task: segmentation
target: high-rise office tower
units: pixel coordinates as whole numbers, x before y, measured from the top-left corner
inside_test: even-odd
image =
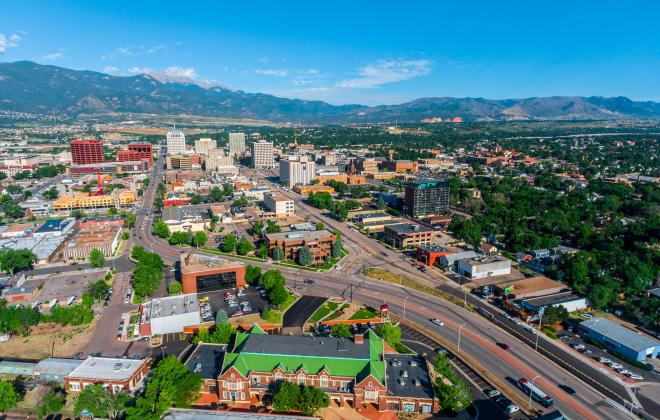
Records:
[[[102,143],[98,140],[75,140],[70,143],[70,149],[72,157],[72,164],[87,164],[104,163],[104,153]]]
[[[209,155],[210,150],[216,149],[217,145],[216,140],[209,138],[201,138],[195,141],[195,153],[202,155]]]
[[[251,148],[252,163],[254,168],[272,168],[274,165],[274,148],[272,142],[268,142],[264,140],[260,140],[257,142],[252,143]]]
[[[185,153],[186,149],[185,144],[185,137],[184,133],[178,130],[174,129],[167,133],[167,139],[166,141],[168,150],[168,154],[181,154]]]
[[[241,132],[237,133],[229,133],[229,155],[233,157],[237,155],[245,154],[246,149],[245,138],[245,134]]]
[[[450,190],[449,185],[446,181],[439,179],[420,179],[406,183],[405,187],[404,204],[404,213],[409,216],[415,218],[441,214],[447,212],[449,204],[449,198]]]
[[[280,181],[289,187],[293,187],[295,185],[308,185],[315,177],[316,164],[309,156],[290,156],[285,159],[281,159],[279,162],[279,175]]]

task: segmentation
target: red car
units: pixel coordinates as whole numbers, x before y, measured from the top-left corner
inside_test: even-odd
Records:
[[[508,344],[499,342],[495,344],[497,344],[497,346],[498,346],[504,350],[509,350],[510,346]]]

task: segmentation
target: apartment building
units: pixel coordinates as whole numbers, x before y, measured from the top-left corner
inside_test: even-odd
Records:
[[[282,194],[277,192],[270,192],[264,193],[263,200],[264,206],[270,211],[275,213],[276,217],[286,217],[291,216],[295,213],[294,203],[295,202]]]
[[[281,159],[279,162],[279,181],[290,188],[296,185],[308,185],[315,178],[316,164],[310,156],[290,156],[285,159]]]
[[[252,164],[253,168],[266,168],[271,169],[274,165],[274,148],[273,143],[264,140],[260,140],[251,144],[251,148]]]

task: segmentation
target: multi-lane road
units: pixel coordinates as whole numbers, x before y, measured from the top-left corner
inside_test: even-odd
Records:
[[[425,329],[432,329],[434,333],[453,343],[460,344],[460,349],[503,383],[508,383],[520,377],[535,378],[535,383],[554,397],[557,408],[572,418],[626,418],[620,406],[631,399],[628,388],[587,363],[578,360],[571,354],[561,354],[573,368],[569,371],[553,360],[533,350],[501,325],[496,324],[437,297],[389,283],[380,282],[364,277],[362,271],[364,267],[381,266],[397,274],[437,281],[437,277],[415,270],[401,254],[394,252],[350,229],[344,224],[326,216],[319,210],[306,205],[300,196],[282,191],[296,202],[297,212],[324,222],[328,227],[339,231],[350,254],[343,260],[340,271],[311,272],[259,262],[251,263],[266,268],[278,268],[291,283],[311,279],[315,281],[313,288],[308,288],[308,292],[324,296],[348,295],[349,289],[354,300],[376,307],[385,302],[402,317],[404,311],[406,319]],[[163,159],[159,159],[152,175],[152,181],[144,196],[144,206],[138,213],[135,243],[160,254],[169,264],[177,262],[182,251],[149,234],[153,218],[153,201],[160,178]],[[560,383],[576,389],[576,395],[571,396],[559,388]],[[441,318],[445,323],[445,327],[437,327],[429,323],[429,318]],[[511,347],[507,352],[496,346],[496,342],[505,342]],[[511,384],[507,392],[523,394]],[[556,345],[540,339],[543,348]],[[582,380],[586,376],[594,379],[591,385]],[[258,173],[251,171],[250,176],[264,180]],[[549,411],[533,402],[532,406],[540,410]],[[644,407],[652,414],[656,408]],[[450,290],[450,284],[439,285]]]

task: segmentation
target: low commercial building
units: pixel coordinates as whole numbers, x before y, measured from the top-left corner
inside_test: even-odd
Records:
[[[375,221],[371,221],[360,224],[360,228],[367,233],[379,233],[384,231],[385,227],[397,225],[407,223],[407,221],[403,219],[399,218],[394,218],[389,220]]]
[[[37,226],[33,223],[19,223],[13,224],[0,226],[0,238],[6,239],[11,238],[25,237],[30,235],[35,230]]]
[[[331,194],[335,191],[332,187],[320,184],[313,185],[297,185],[293,187],[293,191],[301,195],[308,195],[312,193],[326,192]]]
[[[386,226],[383,233],[383,241],[387,244],[401,250],[409,248],[431,245],[433,236],[433,230],[416,224],[408,223]]]
[[[457,264],[457,272],[472,279],[480,279],[490,277],[506,275],[511,274],[511,260],[501,257],[484,257],[482,256],[459,260]]]
[[[380,165],[382,170],[386,171],[390,171],[398,173],[418,173],[418,164],[416,161],[404,160],[385,160]]]
[[[263,186],[259,186],[249,189],[239,190],[233,193],[233,199],[235,200],[241,197],[244,197],[258,201],[264,201],[265,195],[266,194],[271,192],[270,188]]]
[[[189,205],[187,206],[164,207],[162,211],[162,221],[167,224],[170,232],[194,232],[203,231],[210,227],[211,217],[208,205]]]
[[[171,333],[176,333],[183,332],[185,327],[196,326],[202,323],[199,304],[196,293],[178,295],[155,299],[141,304],[139,310],[141,315],[139,329],[141,336],[161,335]]]
[[[218,257],[206,255],[187,253],[180,256],[180,267],[183,290],[184,294],[195,293],[199,293],[232,288],[241,288],[245,287],[245,277],[246,267],[244,263],[231,261]]]
[[[543,276],[537,276],[535,277],[525,278],[517,280],[500,282],[494,285],[495,292],[499,295],[505,295],[515,299],[523,299],[559,293],[566,290],[566,286],[561,283]]]
[[[65,378],[82,364],[84,360],[74,359],[54,358],[50,358],[44,359],[38,362],[33,371],[33,376],[34,378],[43,382],[54,382],[60,384],[64,383]]]
[[[67,237],[62,236],[48,237],[41,237],[29,236],[31,237],[16,238],[0,240],[0,249],[11,249],[15,250],[22,249],[30,249],[37,257],[37,264],[44,264],[49,263],[57,259],[60,255]]]
[[[64,380],[64,387],[67,392],[73,393],[77,393],[89,386],[96,384],[102,384],[110,393],[124,392],[133,393],[142,388],[149,369],[150,359],[140,359],[142,360],[131,359],[96,357],[88,357],[78,367],[68,374]]]
[[[277,192],[271,192],[263,194],[265,195],[263,201],[265,208],[274,213],[277,218],[288,217],[294,215],[295,211],[294,205],[294,201],[290,199],[282,194]]]
[[[618,324],[606,318],[599,317],[581,322],[578,328],[579,334],[585,337],[596,341],[602,344],[611,352],[615,352],[629,359],[642,362],[648,359],[657,358],[660,354],[660,341]]]
[[[542,309],[552,306],[563,306],[569,313],[588,308],[588,301],[587,297],[575,293],[571,291],[544,296],[522,300],[520,303],[522,307],[528,311],[534,312],[538,312]]]
[[[147,160],[122,161],[106,162],[89,164],[71,165],[68,170],[71,175],[79,176],[89,174],[96,174],[97,170],[104,174],[117,174],[121,173],[138,174],[147,173],[149,169],[149,164]]]
[[[277,247],[283,248],[285,259],[295,260],[299,251],[303,246],[307,246],[310,250],[312,254],[313,264],[320,264],[325,262],[325,260],[331,256],[332,246],[337,237],[334,234],[326,229],[314,231],[304,231],[271,233],[266,233],[265,238],[265,242],[272,254],[273,250]]]
[[[171,194],[167,198],[163,200],[163,207],[168,207],[183,206],[191,204],[192,200],[191,198],[184,195]]]
[[[428,266],[434,266],[438,261],[440,257],[458,252],[455,250],[451,250],[447,248],[440,246],[423,246],[417,248],[416,256],[417,260],[423,263]]]
[[[116,190],[109,194],[92,196],[88,194],[79,192],[72,195],[65,195],[58,198],[53,205],[52,209],[58,211],[85,210],[91,210],[108,209],[112,207],[126,207],[134,204],[136,197],[136,192],[127,190]]]
[[[384,212],[376,212],[374,213],[369,213],[365,214],[357,215],[354,219],[356,223],[361,224],[373,222],[380,222],[390,220],[394,217],[388,213]]]
[[[65,236],[69,234],[72,230],[75,224],[75,218],[67,218],[65,219],[58,219],[48,220],[35,231],[32,236],[40,238],[51,237],[56,237]]]
[[[71,260],[88,260],[90,252],[94,249],[101,251],[105,257],[109,257],[113,255],[120,243],[122,230],[121,226],[113,225],[103,225],[96,227],[81,229],[77,232],[64,249],[64,258]]]

